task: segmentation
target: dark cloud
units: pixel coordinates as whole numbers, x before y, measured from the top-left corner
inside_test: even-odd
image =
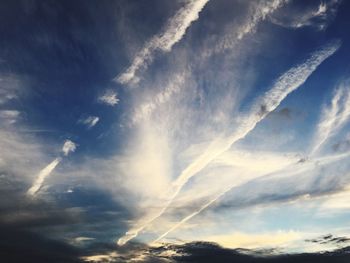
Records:
[[[217,262],[233,262],[237,263],[244,262],[258,262],[256,263],[282,262],[286,263],[291,262],[305,263],[322,262],[346,262],[350,259],[350,255],[346,252],[349,252],[349,248],[327,253],[303,254],[273,255],[274,254],[264,256],[257,254],[253,251],[243,251],[235,249],[231,249],[223,248],[215,244],[202,242],[193,243],[177,246],[173,246],[172,249],[182,254],[173,258],[177,262]]]
[[[171,244],[164,244],[158,247],[150,247],[140,244],[130,244],[125,247],[113,247],[112,245],[100,244],[100,246],[90,247],[91,252],[89,252],[89,256],[98,255],[106,255],[106,262],[129,262],[132,258],[136,262],[147,262],[151,263],[160,262],[195,262],[206,263],[212,262],[218,263],[222,262],[249,263],[286,263],[296,262],[300,263],[327,262],[348,262],[350,259],[350,247],[339,249],[332,252],[312,253],[290,254],[281,254],[275,249],[263,250],[231,249],[221,247],[218,244],[206,242],[193,242],[179,245]]]
[[[317,243],[322,244],[328,244],[339,245],[343,245],[349,242],[350,242],[350,238],[346,237],[338,237],[331,234],[327,234],[329,235],[325,235],[318,238],[305,240],[307,242]]]

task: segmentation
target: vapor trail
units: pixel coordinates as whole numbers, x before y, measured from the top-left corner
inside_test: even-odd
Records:
[[[204,53],[206,57],[208,57],[216,53],[222,52],[228,49],[232,49],[235,45],[247,35],[255,32],[257,27],[260,22],[265,20],[267,16],[271,14],[288,2],[290,0],[274,0],[270,1],[259,1],[254,7],[253,5],[253,10],[250,14],[246,20],[237,30],[237,31],[226,34],[215,44],[213,48],[209,49]]]
[[[345,87],[343,83],[335,92],[333,98],[332,98],[330,107],[324,107],[322,111],[320,123],[318,125],[315,138],[313,147],[311,151],[310,155],[314,155],[328,139],[342,128],[348,120],[350,116],[350,87]]]
[[[33,196],[39,191],[46,178],[49,176],[56,167],[62,160],[62,157],[58,157],[43,169],[41,170],[30,188],[28,189],[27,194]],[[70,140],[66,140],[63,145],[62,150],[63,156],[68,156],[69,152],[74,152],[76,148],[76,144]]]
[[[244,138],[249,132],[253,130],[258,123],[262,120],[271,112],[277,108],[281,102],[285,99],[287,95],[295,90],[304,83],[307,79],[317,68],[322,62],[337,51],[341,44],[340,41],[335,41],[326,45],[319,50],[311,54],[310,58],[303,63],[292,68],[278,78],[273,87],[264,94],[253,106],[251,111],[243,120],[241,124],[236,131],[232,135],[213,144],[205,153],[200,156],[185,169],[174,183],[174,193],[171,198],[155,219],[162,215],[189,179],[204,168],[213,160],[222,153],[226,151],[237,141]],[[203,210],[217,199],[211,201],[198,211],[191,214],[189,218],[194,216]],[[217,198],[221,197],[226,191],[225,189]],[[147,226],[144,224],[142,229]],[[185,219],[176,224],[177,225]]]
[[[42,170],[40,172],[34,182],[32,186],[27,192],[27,194],[31,195],[35,195],[40,189],[46,177],[50,175],[51,173],[61,161],[63,159],[61,158],[57,158],[53,161]]]
[[[324,165],[340,160],[344,158],[349,157],[350,153],[345,153],[333,156],[328,156],[319,158],[308,164],[301,167],[297,167],[298,163],[293,165],[287,165],[287,169],[289,167],[287,170],[286,167],[278,172],[280,174],[284,174],[286,177],[286,173],[290,175],[308,171],[314,168],[316,164],[318,165],[322,164]],[[214,203],[223,196],[234,188],[237,185],[231,185],[223,191],[210,200],[198,209],[178,222],[152,242],[151,245],[156,243],[178,228],[192,218],[199,214]],[[265,176],[269,174],[268,172]]]
[[[138,80],[136,73],[141,67],[146,68],[153,59],[155,50],[160,50],[164,52],[171,52],[172,46],[181,40],[185,34],[188,27],[195,21],[199,18],[199,14],[201,11],[210,0],[192,0],[177,12],[169,21],[163,32],[157,35],[150,39],[134,58],[132,63],[130,67],[124,72],[120,75],[115,78],[115,80],[122,84],[126,84],[132,82],[137,82]]]

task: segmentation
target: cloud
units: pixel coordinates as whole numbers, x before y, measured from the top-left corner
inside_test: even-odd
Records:
[[[39,191],[43,184],[45,180],[62,160],[62,158],[58,157],[43,169],[40,171],[33,183],[31,187],[28,189],[27,194],[33,196]],[[62,150],[64,156],[68,156],[70,152],[74,152],[76,149],[76,144],[70,140],[66,140],[63,145]]]
[[[294,5],[294,1],[290,1],[290,5],[287,6],[285,10],[269,15],[270,21],[275,24],[283,27],[296,29],[304,27],[312,27],[317,29],[322,30],[326,29],[329,24],[333,21],[336,15],[338,9],[342,1],[340,0],[331,0],[327,1],[320,1],[317,5],[313,4],[308,6],[302,6]]]
[[[99,97],[98,96],[98,101],[101,103],[111,106],[114,106],[118,104],[120,100],[118,97],[118,93],[112,90],[107,90],[104,94]]]
[[[334,236],[331,234],[327,234],[329,235],[325,235],[318,238],[312,239],[308,239],[304,241],[309,242],[323,244],[338,244],[349,243],[350,241],[350,239],[346,237],[340,237]]]
[[[149,40],[140,51],[136,54],[130,67],[124,72],[114,79],[122,84],[127,84],[131,82],[138,82],[138,78],[136,74],[140,68],[147,68],[148,64],[152,62],[154,55],[155,51],[159,50],[163,52],[170,52],[173,46],[182,39],[185,34],[188,27],[195,21],[199,18],[199,14],[205,6],[210,0],[198,0],[196,1],[189,1],[186,5],[176,12],[176,13],[168,22],[164,29],[160,34],[156,35]]]
[[[78,122],[83,124],[87,126],[88,128],[89,129],[93,127],[98,123],[99,119],[99,117],[95,116],[89,116],[84,119],[80,119]]]
[[[126,235],[118,240],[118,244],[122,245],[138,235],[138,233],[163,214],[188,181],[203,169],[211,162],[221,154],[228,150],[235,142],[244,138],[262,120],[271,112],[277,108],[280,103],[284,100],[287,95],[295,90],[306,81],[309,76],[314,72],[321,63],[335,52],[340,46],[340,42],[336,41],[326,45],[322,48],[311,54],[310,58],[303,63],[290,69],[276,80],[271,89],[256,101],[251,110],[242,120],[235,131],[229,137],[224,137],[214,140],[206,150],[182,171],[178,178],[174,181],[168,195],[168,200],[164,206],[156,213],[145,220],[138,223],[136,227],[127,232]],[[222,196],[220,195],[210,201],[198,210],[192,213],[176,224],[169,230],[172,231],[185,222],[205,209]],[[227,189],[225,189],[222,194],[226,193]],[[160,236],[164,237],[167,233]]]
[[[324,106],[321,113],[320,121],[317,127],[313,144],[311,151],[311,155],[316,154],[328,139],[335,134],[340,131],[340,129],[344,127],[350,116],[350,89],[347,83],[343,83],[335,90],[330,106]]]
[[[12,100],[13,100],[17,99],[19,95],[22,91],[23,81],[19,76],[12,74],[0,74],[0,105],[7,103]]]
[[[40,171],[37,177],[30,188],[28,189],[27,194],[30,195],[34,196],[40,189],[41,188],[44,181],[52,172],[61,161],[62,160],[61,158],[57,158],[53,161],[43,169]]]
[[[186,74],[184,73],[180,73],[182,74],[176,74],[164,89],[151,98],[151,100],[140,105],[136,108],[132,118],[132,124],[135,124],[143,120],[144,120],[148,119],[157,108],[163,104],[167,103],[173,96],[181,91],[185,82]]]
[[[212,55],[217,53],[221,53],[227,50],[234,48],[237,44],[240,41],[246,36],[255,32],[257,27],[260,22],[265,20],[268,16],[268,15],[273,13],[290,1],[288,0],[273,0],[271,1],[263,1],[253,2],[252,6],[247,17],[240,27],[239,25],[238,30],[232,31],[232,26],[229,27],[229,31],[220,38],[214,45],[214,47],[207,49],[205,53],[205,57],[208,57]]]
[[[63,145],[62,149],[62,153],[63,151],[64,156],[68,156],[70,152],[74,152],[76,150],[77,146],[75,143],[70,140],[66,140]]]
[[[11,124],[16,123],[20,115],[20,112],[16,110],[0,110],[0,121],[1,119],[2,123]]]
[[[305,253],[281,254],[278,248],[266,249],[244,249],[240,248],[232,249],[221,246],[215,242],[195,241],[195,242],[175,244],[173,243],[165,243],[156,247],[138,246],[128,247],[128,250],[115,249],[111,249],[103,253],[92,255],[88,257],[84,257],[85,260],[92,259],[96,262],[106,262],[103,260],[109,260],[112,262],[150,262],[154,263],[177,262],[215,262],[221,263],[233,262],[242,263],[246,262],[259,263],[298,262],[303,263],[330,262],[340,263],[349,261],[349,248],[337,249],[330,252],[314,253]]]

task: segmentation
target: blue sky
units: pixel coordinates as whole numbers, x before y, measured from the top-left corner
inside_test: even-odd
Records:
[[[19,235],[35,235],[39,246],[44,238],[77,252],[71,256],[83,261],[102,262],[107,259],[122,263],[124,258],[133,257],[143,262],[166,259],[175,261],[180,254],[175,248],[160,256],[151,249],[186,245],[192,242],[211,242],[225,249],[248,249],[254,252],[272,249],[274,254],[334,252],[349,245],[350,228],[349,221],[350,95],[349,2],[339,0],[257,0],[249,1],[233,0],[68,1],[1,1],[0,6],[0,194],[0,229],[10,236],[12,228]],[[128,249],[136,254],[125,254]]]

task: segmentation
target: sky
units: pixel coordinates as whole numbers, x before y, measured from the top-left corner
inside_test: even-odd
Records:
[[[338,262],[348,262],[350,253],[350,40],[350,2],[343,0],[109,0],[46,0],[1,0],[0,8],[0,260],[6,262]]]

